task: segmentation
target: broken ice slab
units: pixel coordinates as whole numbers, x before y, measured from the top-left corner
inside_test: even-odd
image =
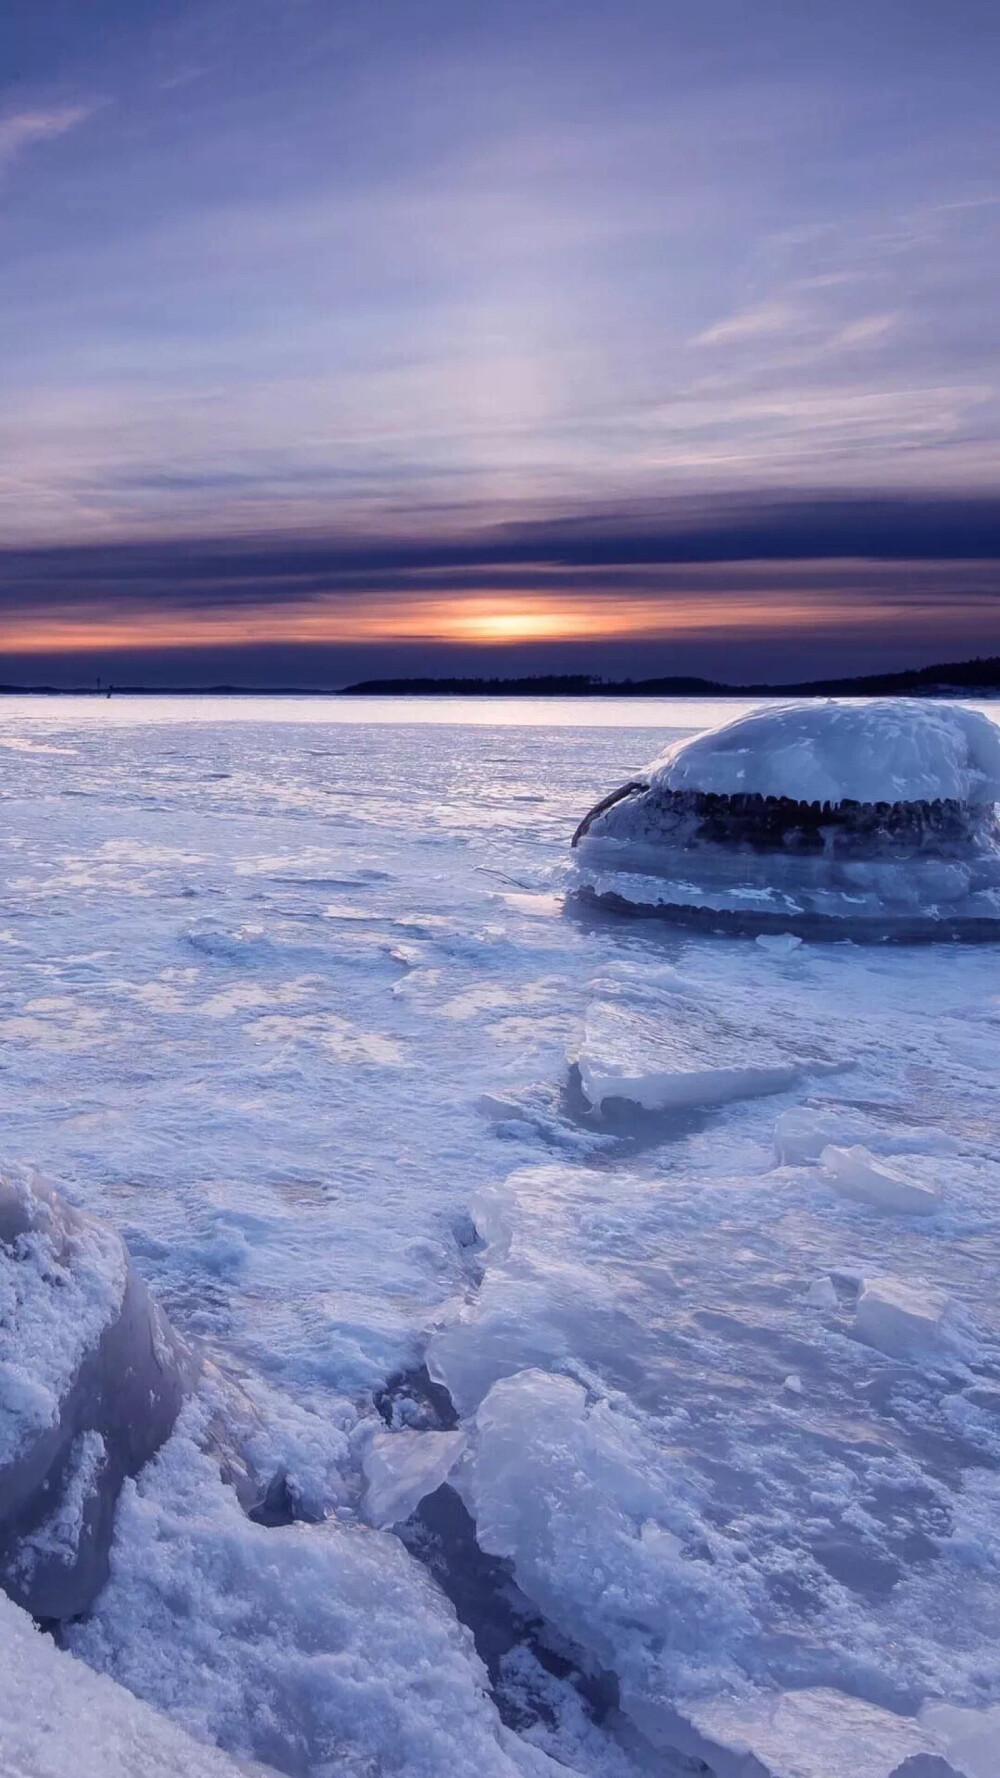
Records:
[[[821,1166],[841,1194],[884,1211],[918,1215],[932,1214],[940,1207],[943,1196],[940,1186],[920,1179],[874,1156],[863,1146],[859,1144],[848,1147],[825,1146],[820,1155]]]
[[[466,1440],[463,1431],[442,1432],[401,1430],[380,1432],[373,1436],[365,1452],[362,1466],[367,1486],[364,1500],[365,1516],[374,1527],[383,1528],[406,1521],[425,1496],[434,1492],[445,1481],[464,1450]]]
[[[1000,1704],[984,1709],[965,1708],[943,1701],[926,1704],[920,1713],[920,1721],[941,1743],[947,1756],[960,1767],[966,1778],[996,1778],[1000,1768]]]
[[[776,1160],[782,1165],[798,1165],[817,1162],[828,1145],[847,1146],[860,1143],[879,1154],[922,1154],[948,1156],[960,1153],[959,1145],[953,1137],[931,1125],[919,1129],[897,1128],[892,1131],[882,1129],[863,1113],[848,1105],[825,1104],[795,1106],[782,1113],[776,1121],[774,1136]]]
[[[624,1100],[647,1111],[657,1112],[699,1105],[709,1105],[787,1090],[801,1075],[804,1065],[798,1055],[752,1029],[725,1018],[706,1006],[675,999],[657,1015],[638,1012],[611,1002],[595,1001],[589,1009],[576,1059],[583,1092],[592,1109],[599,1113],[610,1100]]]
[[[855,1313],[854,1330],[862,1341],[894,1357],[904,1357],[915,1352],[932,1350],[941,1344],[949,1301],[945,1291],[920,1283],[907,1283],[891,1277],[865,1279]]]
[[[706,1763],[715,1778],[979,1778],[977,1774],[951,1762],[943,1741],[930,1726],[833,1689],[815,1688],[741,1699],[725,1698],[707,1699],[654,1714],[639,1724],[655,1743]]]

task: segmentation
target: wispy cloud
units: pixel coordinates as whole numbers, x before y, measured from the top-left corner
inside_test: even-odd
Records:
[[[19,156],[36,144],[64,135],[88,119],[96,109],[91,103],[25,109],[0,117],[0,172],[7,170]]]

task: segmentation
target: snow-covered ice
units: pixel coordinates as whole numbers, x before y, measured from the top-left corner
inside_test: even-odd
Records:
[[[68,1413],[82,1363],[121,1313],[125,1258],[196,1356],[179,1425],[119,1494],[109,1579],[85,1619],[61,1630],[73,1660],[0,1601],[0,1687],[27,1635],[35,1700],[49,1662],[57,1749],[69,1710],[88,1711],[80,1771],[147,1723],[150,1774],[253,1757],[295,1777],[687,1777],[700,1757],[712,1778],[833,1778],[952,1778],[992,1778],[1000,1680],[1000,1152],[995,1113],[1000,993],[997,945],[863,946],[798,938],[766,873],[746,890],[775,912],[767,945],[564,905],[573,824],[599,785],[633,781],[649,753],[733,712],[659,706],[390,706],[304,701],[38,700],[4,704],[0,1029],[6,1091],[0,1173],[36,1168],[81,1219],[69,1258],[28,1242],[0,1273],[3,1461],[58,1427],[61,1483],[19,1542],[20,1572],[70,1556],[114,1444],[107,1420]],[[924,741],[892,792],[987,795],[991,740],[954,705],[932,706]],[[2,1690],[0,1768],[52,1771],[14,1735]],[[943,908],[967,864],[934,858],[923,873]],[[933,1195],[933,1215],[909,1215],[891,1192]],[[840,740],[806,762],[817,775],[839,758]]]
[[[196,1367],[128,1262],[123,1243],[115,1231],[74,1210],[38,1179],[0,1179],[0,1584],[39,1618],[72,1617],[87,1607],[105,1580],[115,1503],[123,1477],[140,1469],[168,1434]]]
[[[683,1717],[677,1726],[677,1740],[693,1757],[707,1759],[718,1778],[856,1778],[859,1771],[869,1778],[974,1778],[946,1757],[944,1742],[928,1726],[833,1690],[816,1688],[782,1693],[773,1698],[747,1704],[729,1699],[713,1700],[689,1712],[690,1731]]]
[[[1000,801],[1000,733],[987,718],[960,705],[907,699],[883,699],[860,703],[831,701],[764,708],[690,742],[675,742],[650,772],[652,785],[729,795],[740,793],[824,803],[932,802],[946,799],[976,805]]]

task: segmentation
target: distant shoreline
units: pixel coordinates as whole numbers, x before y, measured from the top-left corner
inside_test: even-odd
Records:
[[[583,674],[539,675],[505,678],[453,677],[421,677],[366,680],[344,686],[282,686],[219,684],[204,687],[129,685],[60,687],[48,685],[0,685],[0,696],[86,696],[101,700],[120,696],[249,697],[282,696],[305,697],[385,697],[678,698],[795,696],[799,697],[905,695],[929,697],[1000,697],[1000,656],[885,673],[796,682],[733,684],[692,676],[667,676],[638,680],[605,680]]]

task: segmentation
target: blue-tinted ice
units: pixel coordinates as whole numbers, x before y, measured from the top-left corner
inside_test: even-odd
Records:
[[[5,1163],[33,1163],[96,1222],[125,1236],[137,1270],[205,1362],[174,1433],[119,1497],[111,1575],[84,1620],[63,1630],[75,1651],[208,1739],[297,1774],[543,1774],[674,1773],[673,1748],[729,1778],[740,1745],[773,1775],[991,1778],[1000,1693],[1000,1337],[995,1282],[1000,1220],[995,1102],[1000,990],[996,945],[859,947],[763,933],[764,943],[563,911],[569,837],[595,786],[626,782],[660,742],[719,715],[652,707],[536,712],[541,724],[496,704],[440,725],[322,703],[168,705],[154,701],[0,711],[5,812],[0,991]],[[249,1518],[214,1453],[237,1452],[262,1493]],[[101,1455],[89,1437],[75,1454],[80,1491]],[[481,1661],[448,1598],[481,1636]]]

